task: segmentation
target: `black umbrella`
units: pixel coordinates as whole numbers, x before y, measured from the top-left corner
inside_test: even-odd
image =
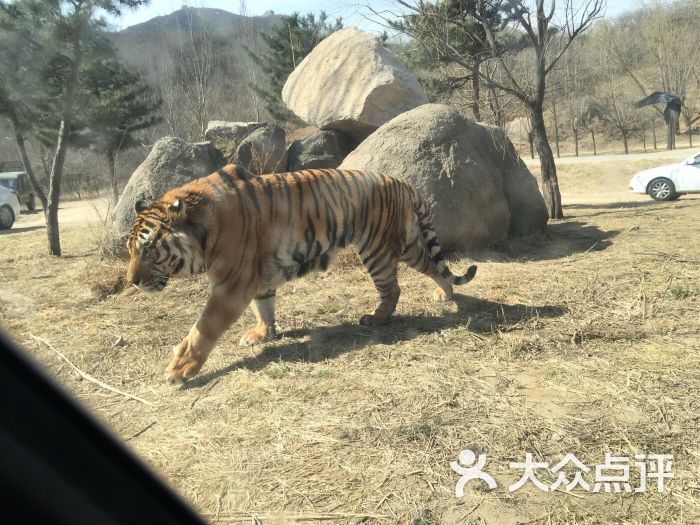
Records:
[[[667,144],[667,149],[674,149],[675,145],[675,135],[679,127],[679,119],[681,110],[682,102],[681,98],[677,95],[671,93],[661,92],[655,92],[647,97],[633,104],[633,107],[637,109],[647,105],[658,104],[666,104],[664,111],[664,119],[668,127]]]

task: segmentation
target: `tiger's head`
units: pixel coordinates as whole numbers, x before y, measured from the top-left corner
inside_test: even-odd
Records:
[[[178,197],[171,202],[157,200],[150,203],[138,200],[135,205],[136,214],[127,243],[130,259],[126,280],[140,290],[146,292],[160,292],[167,284],[171,277],[182,277],[204,272],[203,253],[204,241],[196,238],[195,226],[187,217],[187,205],[184,199]]]

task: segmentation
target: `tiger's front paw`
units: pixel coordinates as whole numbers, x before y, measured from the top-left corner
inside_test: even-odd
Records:
[[[166,370],[166,381],[171,384],[181,384],[195,376],[201,369],[206,359],[199,356],[198,355],[187,337],[181,343],[173,348],[174,356]]]
[[[434,302],[449,302],[452,298],[452,290],[450,289],[446,290],[441,288],[437,288],[433,293],[432,297]]]
[[[245,347],[250,346],[276,338],[276,334],[274,326],[257,326],[246,333],[242,336],[239,342],[239,347]]]

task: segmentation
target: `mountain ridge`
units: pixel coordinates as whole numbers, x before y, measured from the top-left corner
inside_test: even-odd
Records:
[[[146,21],[128,27],[114,33],[117,38],[132,37],[143,37],[155,31],[173,31],[190,29],[196,32],[207,30],[220,37],[228,36],[232,32],[239,32],[247,22],[253,30],[269,30],[275,22],[280,21],[283,15],[276,15],[272,11],[260,16],[246,16],[215,8],[196,8],[184,6],[170,14],[157,16]]]

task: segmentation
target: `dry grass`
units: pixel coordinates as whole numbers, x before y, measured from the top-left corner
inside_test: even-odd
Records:
[[[65,258],[44,257],[44,230],[22,231],[1,236],[0,318],[4,328],[213,522],[219,523],[356,522],[415,523],[698,523],[700,500],[699,448],[700,248],[697,242],[700,199],[687,197],[664,205],[625,193],[625,185],[635,166],[567,166],[560,169],[568,219],[552,223],[545,237],[510,242],[496,250],[473,255],[481,263],[477,277],[447,306],[430,302],[431,282],[408,269],[401,272],[402,296],[394,323],[372,331],[355,323],[361,314],[371,309],[377,298],[367,274],[348,256],[328,274],[316,274],[287,286],[279,295],[280,340],[257,348],[239,349],[235,343],[253,318],[249,313],[224,336],[200,377],[180,390],[165,385],[161,378],[173,344],[183,337],[206,298],[205,280],[179,281],[155,298],[126,291],[94,295],[88,283],[114,280],[123,268],[96,262],[93,234],[77,225],[64,231]],[[645,452],[674,453],[674,477],[664,494],[542,493],[534,489],[506,492],[519,476],[507,464],[522,460],[526,451],[553,463],[570,451],[590,467],[602,462],[606,452],[627,456]],[[453,496],[457,478],[448,465],[466,447],[488,453],[487,469],[500,483],[491,493],[470,482],[462,499]],[[153,407],[83,381],[63,359],[31,335],[47,340],[83,371],[123,392],[146,399]],[[457,259],[452,266],[464,270],[470,261]]]

